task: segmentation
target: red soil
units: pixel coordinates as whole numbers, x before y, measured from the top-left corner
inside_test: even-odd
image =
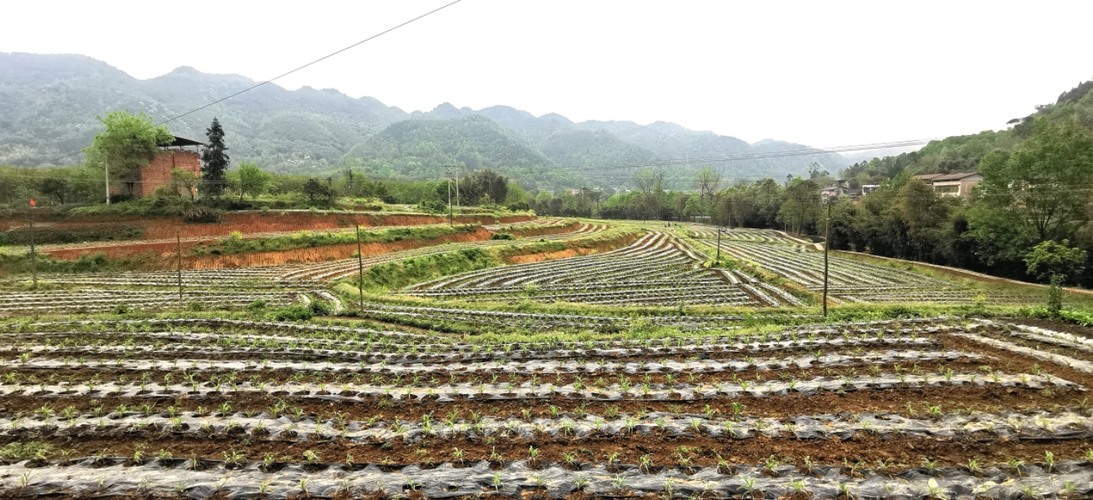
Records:
[[[552,252],[547,252],[512,256],[505,259],[506,263],[511,264],[519,264],[566,258],[574,257],[618,249],[631,244],[639,238],[642,234],[629,234],[618,238],[600,242],[598,244],[586,247],[578,247]]]

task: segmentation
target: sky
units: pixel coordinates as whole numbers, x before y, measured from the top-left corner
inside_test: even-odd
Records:
[[[827,147],[942,137],[1003,128],[1009,119],[1029,115],[1037,104],[1053,103],[1059,94],[1093,77],[1093,64],[1088,56],[1091,1],[914,1],[900,2],[463,0],[432,15],[278,81],[285,88],[334,88],[353,97],[370,96],[405,110],[429,110],[443,102],[477,109],[501,103],[536,114],[558,113],[574,120],[668,121],[753,142],[769,138]],[[103,2],[36,0],[5,5],[5,27],[0,32],[1,52],[78,53],[100,59],[136,77],[149,79],[186,65],[208,73],[232,73],[263,81],[444,5],[452,0],[260,2],[193,0],[185,3],[107,0]]]

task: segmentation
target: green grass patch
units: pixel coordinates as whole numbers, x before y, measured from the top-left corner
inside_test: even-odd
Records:
[[[493,267],[501,264],[500,260],[484,249],[472,248],[445,253],[413,258],[371,267],[364,274],[362,288],[367,291],[381,291],[401,288],[416,283],[451,275]],[[356,279],[352,279],[353,284],[357,286]]]
[[[34,458],[45,459],[52,448],[50,444],[44,442],[34,441],[26,442],[12,442],[0,448],[0,459],[8,460],[21,459],[30,459]]]
[[[357,243],[356,231],[322,232],[301,231],[290,235],[261,238],[244,238],[238,233],[212,243],[198,245],[189,251],[190,255],[224,255],[257,252],[294,250],[296,249]],[[361,231],[360,238],[361,243],[385,243],[406,240],[430,240],[453,234],[470,233],[477,231],[479,226],[473,225],[430,225],[428,226]]]

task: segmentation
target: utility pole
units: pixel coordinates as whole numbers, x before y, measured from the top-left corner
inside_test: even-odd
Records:
[[[104,154],[105,185],[106,205],[110,205],[110,199],[109,176],[109,154],[107,150]]]
[[[450,226],[454,226],[453,210],[452,205],[452,193],[451,186],[452,188],[451,168],[446,166],[446,171],[448,178],[448,192],[449,210],[449,214]]]
[[[182,307],[183,297],[182,265],[182,255],[180,235],[180,230],[176,230],[177,272],[177,276],[179,292],[179,307]]]
[[[31,215],[29,220],[30,224],[30,250],[32,269],[32,289],[37,291],[38,285],[36,266],[36,254],[34,236],[33,214]]]
[[[827,214],[825,228],[824,255],[824,277],[823,300],[822,306],[823,308],[823,316],[826,318],[828,314],[828,306],[827,302],[828,294],[829,264],[829,256],[828,258],[830,243],[830,232],[831,212],[833,204],[833,200],[827,200]]]
[[[721,226],[717,226],[717,250],[716,259],[717,265],[720,265],[721,239],[721,233],[722,231]]]
[[[363,314],[364,308],[363,285],[363,262],[359,224],[356,227],[356,235],[358,254],[359,288],[359,300],[361,310]]]

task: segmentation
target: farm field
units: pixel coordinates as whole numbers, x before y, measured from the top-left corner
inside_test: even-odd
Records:
[[[183,300],[179,301],[177,270],[42,275],[43,290],[27,290],[22,274],[0,282],[0,409],[0,485],[8,496],[215,498],[629,498],[1083,498],[1093,493],[1093,416],[1087,392],[1093,383],[1093,329],[1061,324],[1029,326],[1011,317],[1017,305],[1038,303],[1042,297],[1015,287],[987,287],[848,258],[831,258],[832,322],[818,316],[815,294],[822,258],[806,241],[774,231],[734,230],[721,234],[721,263],[715,260],[717,233],[699,225],[646,229],[636,224],[558,218],[488,225],[479,230],[510,237],[440,244],[363,256],[363,268],[418,262],[466,250],[506,251],[529,259],[467,272],[454,272],[364,296],[364,310],[357,305],[358,258],[232,268],[182,270]],[[612,249],[580,254],[565,245],[597,240],[605,235],[624,235]],[[294,307],[318,311],[319,319],[275,321],[276,312]],[[892,301],[913,317],[882,319]]]
[[[829,301],[833,303],[970,303],[980,300],[998,304],[1020,304],[1035,303],[1041,299],[1034,294],[1017,290],[999,291],[971,287],[953,280],[933,277],[889,266],[878,265],[838,256],[829,256]],[[721,250],[742,265],[755,267],[774,274],[783,279],[814,292],[823,291],[824,259],[822,251],[817,251],[801,241],[777,231],[746,229],[732,229],[722,232]],[[688,230],[697,239],[713,250],[718,246],[716,229],[700,228]]]
[[[209,318],[173,319],[6,322],[0,331],[4,339],[0,441],[11,458],[0,466],[5,489],[22,494],[270,497],[382,496],[552,498],[643,496],[746,498],[900,498],[1085,496],[1093,489],[1093,425],[1086,392],[1093,380],[1093,347],[1088,337],[984,320],[910,320],[738,330],[658,339],[609,336],[598,339],[559,336],[498,343],[319,324],[295,324]]]
[[[667,233],[651,232],[625,248],[600,254],[575,258],[504,267],[448,277],[412,286],[404,292],[418,297],[455,298],[465,301],[492,300],[524,297],[538,301],[559,301],[592,304],[631,305],[662,305],[693,304],[735,306],[776,306],[784,304],[799,304],[796,298],[781,290],[754,280],[744,273],[703,268],[699,265],[708,258],[686,242]]]

